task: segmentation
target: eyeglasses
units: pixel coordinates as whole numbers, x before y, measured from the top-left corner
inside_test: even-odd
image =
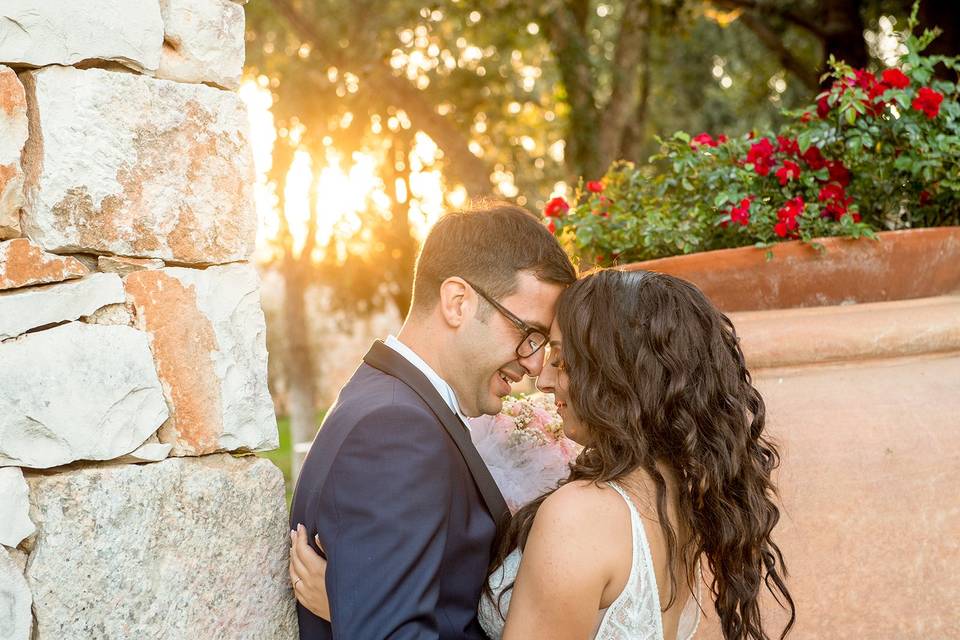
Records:
[[[518,358],[527,358],[535,354],[548,343],[548,338],[541,330],[531,326],[511,312],[490,296],[481,288],[474,284],[465,280],[477,293],[522,332],[523,336],[515,351]]]

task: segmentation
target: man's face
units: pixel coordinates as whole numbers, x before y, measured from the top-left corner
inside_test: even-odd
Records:
[[[458,339],[462,341],[462,356],[459,360],[459,370],[452,377],[451,383],[455,390],[463,412],[469,416],[498,413],[502,407],[502,398],[511,392],[511,382],[519,382],[525,375],[538,376],[543,366],[544,350],[540,350],[528,357],[518,357],[517,348],[525,334],[514,323],[471,291],[478,299],[478,315],[465,325]],[[513,294],[496,301],[527,324],[548,336],[553,319],[558,298],[563,289],[562,285],[540,281],[531,272],[520,272],[517,276],[517,287]]]

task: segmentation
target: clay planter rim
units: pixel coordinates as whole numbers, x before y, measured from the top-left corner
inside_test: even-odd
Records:
[[[626,270],[648,270],[674,275],[693,282],[724,312],[827,306],[931,297],[960,291],[960,226],[911,229],[877,233],[877,240],[836,237],[815,239],[824,248],[820,251],[801,241],[782,242],[768,248],[744,247],[695,253],[628,264],[621,267]],[[773,254],[773,259],[767,260],[768,252]]]

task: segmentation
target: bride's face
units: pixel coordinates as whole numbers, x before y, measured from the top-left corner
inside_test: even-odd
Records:
[[[568,376],[562,350],[562,337],[557,323],[555,320],[552,326],[544,364],[541,374],[537,377],[537,388],[543,392],[553,394],[558,412],[563,421],[563,429],[566,436],[581,445],[586,445],[586,429],[569,403],[568,388]]]

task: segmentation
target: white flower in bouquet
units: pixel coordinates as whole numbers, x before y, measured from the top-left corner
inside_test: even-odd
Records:
[[[504,398],[502,411],[495,416],[482,416],[470,420],[470,429],[473,442],[485,462],[512,512],[557,486],[558,482],[568,476],[570,463],[579,455],[581,447],[563,435],[561,419],[557,413],[552,394],[535,393]]]

